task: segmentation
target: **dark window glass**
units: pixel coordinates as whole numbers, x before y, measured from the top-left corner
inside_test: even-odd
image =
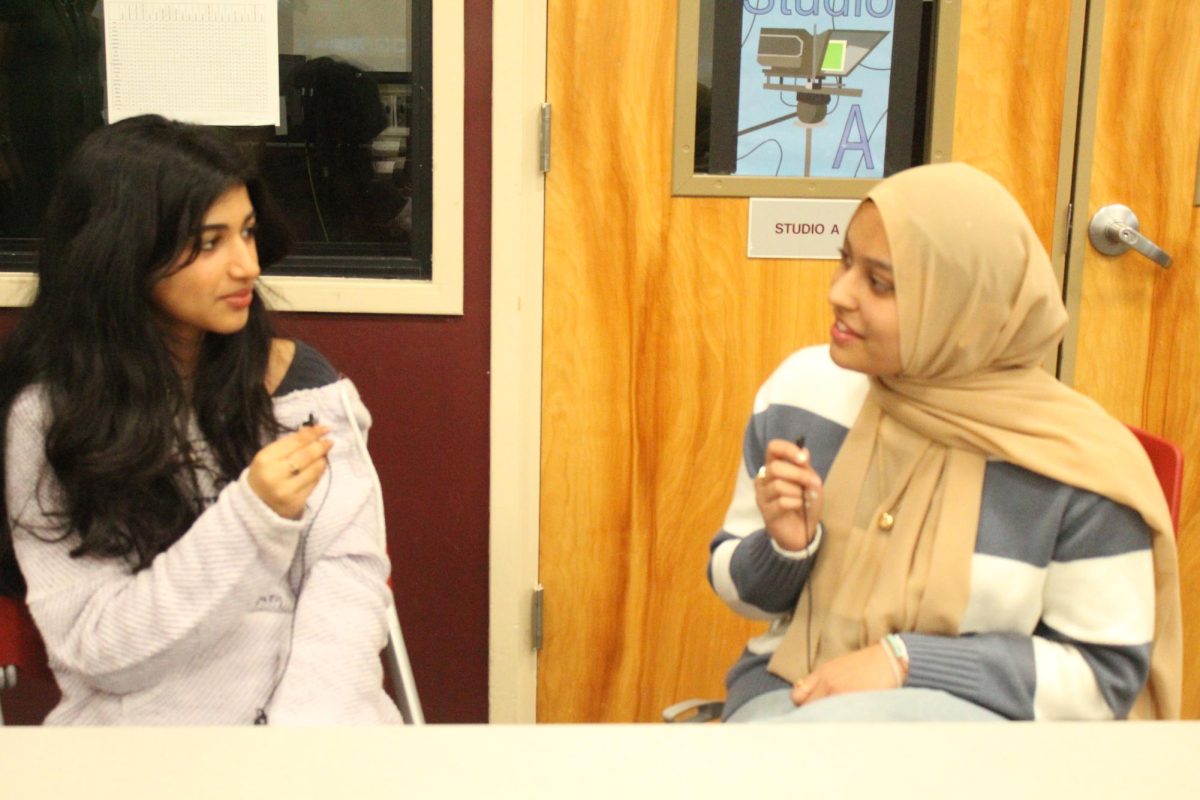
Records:
[[[279,274],[354,275],[427,279],[431,276],[431,144],[432,0],[340,0],[336,4],[280,0],[279,17],[281,125],[229,129],[252,154],[294,230],[297,244],[292,255],[273,270]],[[29,270],[33,266],[40,221],[61,166],[88,133],[105,122],[105,92],[102,5],[95,0],[0,0],[0,270]]]

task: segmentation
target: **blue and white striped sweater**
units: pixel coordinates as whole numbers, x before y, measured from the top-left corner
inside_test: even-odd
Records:
[[[944,690],[1014,719],[1108,719],[1125,717],[1147,677],[1154,624],[1154,582],[1149,530],[1139,515],[1129,508],[1002,461],[987,462],[976,547],[971,566],[969,601],[957,637],[903,632],[911,660],[906,686]],[[819,540],[800,553],[781,550],[767,535],[754,499],[753,477],[763,462],[767,441],[804,435],[815,468],[824,479],[867,394],[868,378],[833,365],[826,346],[801,350],[785,361],[760,389],[744,440],[744,456],[725,523],[710,545],[709,579],[718,595],[737,612],[753,618],[774,620],[770,631],[752,641],[727,676],[726,716],[759,693],[788,685],[765,671],[820,548]]]

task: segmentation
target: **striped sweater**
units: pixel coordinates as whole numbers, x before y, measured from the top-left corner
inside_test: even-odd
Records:
[[[380,545],[370,467],[357,456],[335,373],[317,352],[298,343],[296,359],[273,401],[276,418],[293,429],[313,414],[331,429],[330,467],[313,492],[301,520],[281,519],[250,490],[246,475],[214,492],[211,503],[185,535],[141,571],[133,574],[122,560],[68,555],[79,538],[55,529],[45,510],[55,508],[59,490],[44,457],[44,432],[49,421],[42,391],[30,386],[14,402],[7,424],[7,498],[17,558],[28,585],[27,602],[43,638],[63,698],[47,718],[47,724],[250,724],[263,707],[271,724],[399,723],[399,713],[383,690],[379,654],[387,640],[388,560]],[[365,430],[371,418],[346,380],[356,417]],[[204,442],[192,431],[200,453]]]
[[[1090,492],[1071,487],[1005,462],[991,459],[986,467],[976,548],[971,563],[969,599],[957,637],[902,632],[911,660],[905,686],[943,690],[1013,719],[1109,719],[1125,717],[1146,680],[1154,625],[1154,579],[1148,527],[1134,511]],[[726,717],[757,694],[789,685],[766,670],[821,546],[818,540],[801,552],[784,551],[768,537],[754,498],[753,477],[763,462],[767,442],[805,435],[813,466],[824,479],[868,392],[868,377],[836,367],[824,346],[795,352],[761,387],[745,434],[743,459],[723,528],[710,542],[709,580],[716,592],[734,610],[748,617],[773,621],[767,633],[752,640],[727,676]]]

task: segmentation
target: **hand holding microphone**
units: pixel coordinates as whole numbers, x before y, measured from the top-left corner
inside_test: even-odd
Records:
[[[762,514],[769,536],[783,549],[793,551],[802,550],[811,543],[821,519],[823,507],[823,485],[820,477],[811,464],[803,436],[795,441],[776,439],[769,442],[766,449],[765,462],[755,478],[756,502]]]
[[[258,497],[281,517],[297,520],[302,515],[305,503],[328,466],[327,454],[332,446],[332,441],[323,437],[331,430],[324,425],[306,425],[296,432],[283,436],[260,450],[249,466],[248,483]]]

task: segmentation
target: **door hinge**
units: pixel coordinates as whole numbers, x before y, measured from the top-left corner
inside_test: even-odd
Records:
[[[539,161],[540,171],[544,174],[550,172],[551,162],[551,104],[547,102],[542,104],[540,111]]]
[[[531,615],[531,643],[534,651],[541,651],[543,643],[543,622],[544,600],[544,590],[542,585],[538,584],[533,590],[532,594]]]
[[[1072,225],[1073,223],[1073,202],[1068,202],[1066,209],[1066,217],[1064,243],[1064,252],[1070,253],[1073,237]]]

